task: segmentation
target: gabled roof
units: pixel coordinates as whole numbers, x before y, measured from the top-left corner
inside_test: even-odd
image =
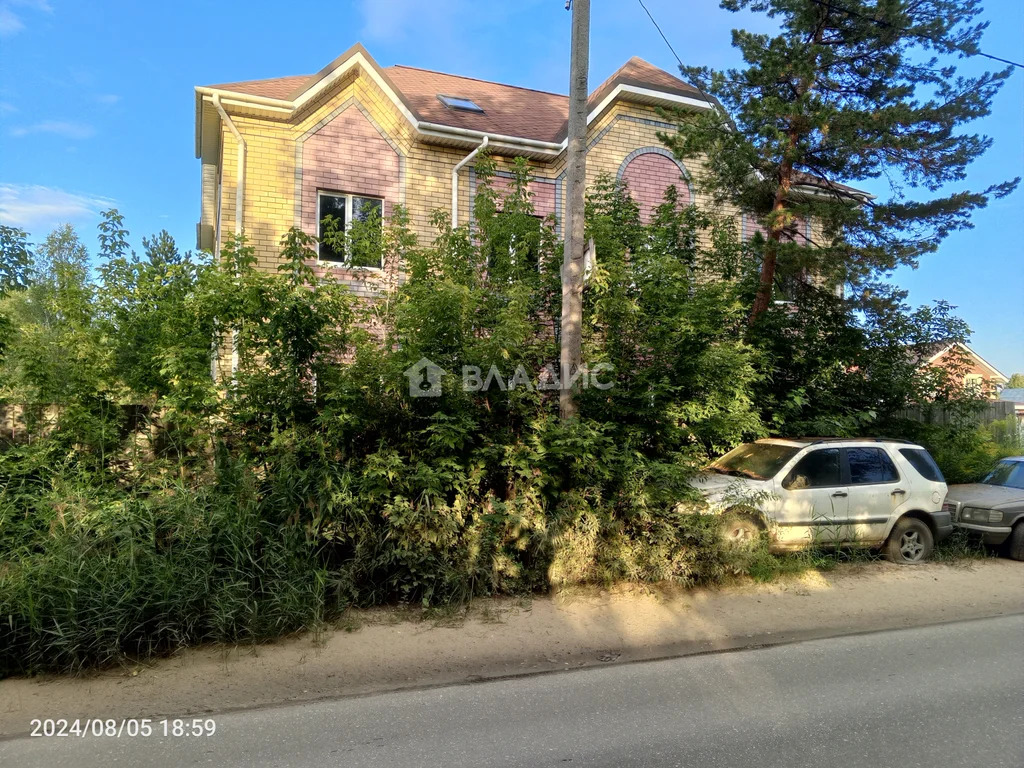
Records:
[[[228,102],[238,102],[279,115],[291,116],[352,67],[361,66],[424,137],[457,146],[478,143],[486,134],[495,148],[513,148],[515,152],[549,158],[557,156],[566,146],[568,115],[568,96],[401,65],[381,68],[360,43],[355,44],[316,74],[236,82],[197,87],[197,157],[202,126],[199,117],[202,99],[216,94]],[[618,99],[659,106],[703,109],[721,107],[717,100],[684,81],[634,55],[600,85],[588,97],[588,124],[592,123]],[[872,197],[868,193],[805,173],[797,172],[797,187],[809,194],[837,194],[857,201]],[[482,113],[449,108],[439,100],[439,95],[468,99],[482,108]]]
[[[357,43],[315,75],[304,75],[202,86],[196,89],[198,98],[216,93],[228,100],[252,103],[279,113],[293,113],[354,64],[363,66],[413,123],[430,131],[448,129],[482,135],[487,134],[512,141],[541,142],[549,152],[559,152],[567,134],[568,96],[400,65],[380,68],[362,45]],[[589,121],[593,121],[615,100],[621,98],[650,104],[707,108],[716,103],[692,86],[639,58],[633,57],[589,95]],[[439,95],[467,98],[482,107],[480,113],[448,108],[438,99]]]
[[[908,348],[912,356],[912,359],[921,369],[930,365],[955,346],[961,348],[964,352],[990,371],[992,378],[1008,381],[1007,377],[966,344],[959,342],[940,341],[927,344],[916,345]]]
[[[634,55],[621,67],[592,92],[587,103],[592,107],[597,105],[620,85],[649,89],[705,101],[712,100],[695,87]]]

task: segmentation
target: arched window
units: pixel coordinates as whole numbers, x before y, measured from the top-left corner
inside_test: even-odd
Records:
[[[669,186],[675,185],[680,206],[692,203],[692,195],[686,170],[667,149],[659,147],[646,147],[634,151],[627,156],[620,167],[618,174],[619,180],[623,182],[631,196],[638,203],[642,220],[646,223],[651,220],[657,207],[665,202],[665,193]]]

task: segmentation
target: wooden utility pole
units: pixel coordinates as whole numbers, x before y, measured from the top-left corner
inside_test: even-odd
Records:
[[[578,410],[571,389],[572,378],[582,364],[582,299],[585,245],[584,210],[588,84],[590,0],[571,0],[572,24],[567,155],[565,234],[563,263],[561,272],[562,292],[560,373],[560,415],[563,420],[573,418]]]

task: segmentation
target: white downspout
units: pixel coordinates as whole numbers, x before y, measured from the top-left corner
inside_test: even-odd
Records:
[[[237,144],[236,192],[235,231],[236,235],[241,235],[243,231],[245,171],[246,159],[246,143],[239,130],[221,104],[220,95],[215,93],[212,98],[212,102],[218,113],[233,135]],[[233,381],[238,369],[239,363],[237,340],[237,330],[232,330],[232,352],[231,369]]]
[[[238,148],[236,176],[236,200],[235,233],[240,235],[243,230],[244,200],[245,169],[246,159],[246,143],[240,132],[222,105],[219,94],[213,94],[212,102],[219,115],[235,138]]]
[[[458,226],[458,174],[461,169],[478,154],[481,149],[485,148],[488,144],[489,137],[484,134],[481,144],[472,151],[455,166],[452,172],[452,197],[451,224],[453,228]]]

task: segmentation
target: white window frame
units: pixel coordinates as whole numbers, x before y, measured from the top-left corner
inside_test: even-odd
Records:
[[[383,215],[384,198],[371,195],[327,190],[323,190],[317,190],[317,212],[316,221],[317,243],[316,247],[317,263],[325,266],[342,269],[374,271],[379,272],[383,270],[383,253],[381,266],[377,267],[369,266],[354,266],[348,261],[338,261],[321,259],[319,237],[322,217],[321,210],[321,201],[324,196],[345,198],[345,232],[350,231],[353,221],[353,201],[356,196],[362,199],[375,200],[380,201],[382,214]]]

